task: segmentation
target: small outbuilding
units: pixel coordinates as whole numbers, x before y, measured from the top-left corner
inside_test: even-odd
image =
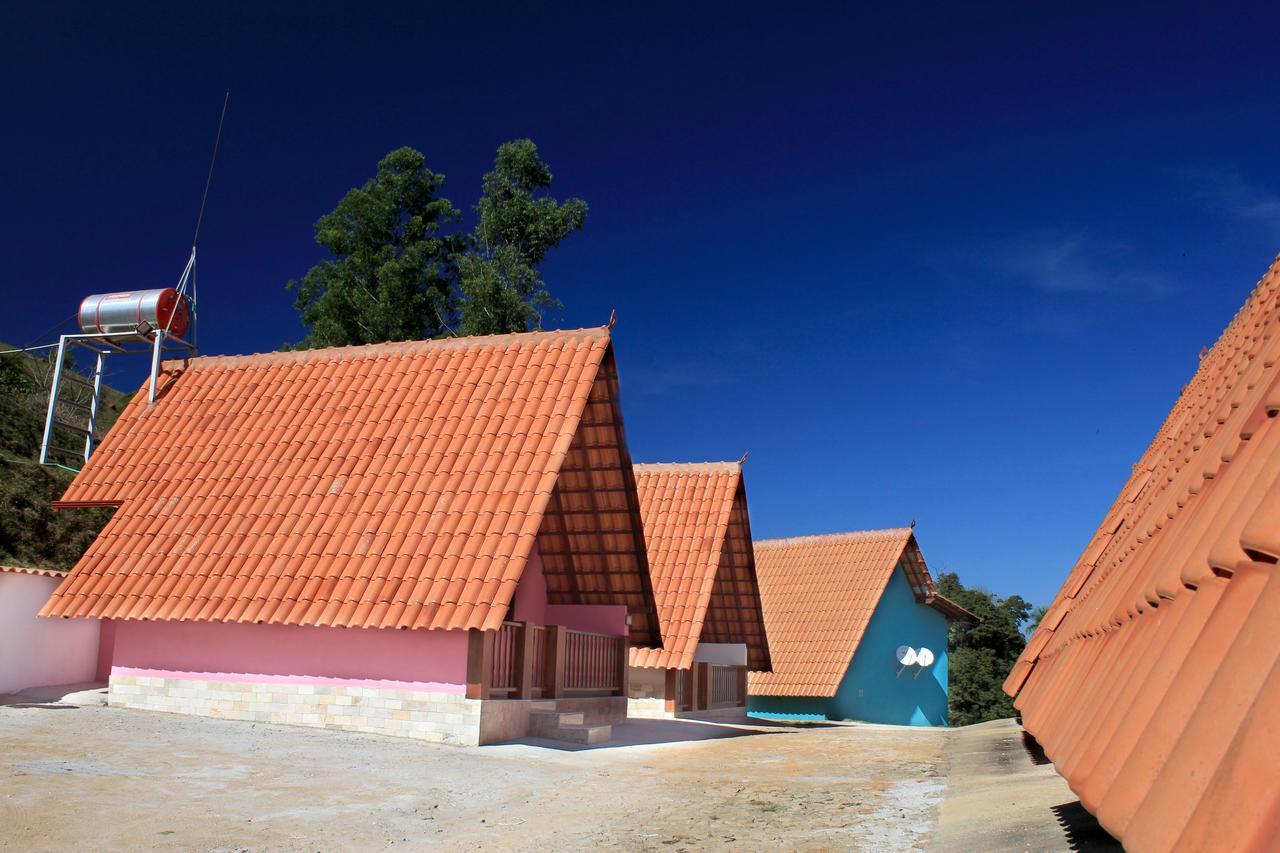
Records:
[[[644,464],[634,466],[653,586],[662,634],[662,645],[632,647],[629,712],[633,716],[662,717],[713,712],[738,716],[745,712],[747,669],[769,671],[771,664],[757,581],[741,462]]]
[[[855,720],[899,725],[940,726],[947,725],[948,655],[948,620],[977,620],[976,616],[938,593],[910,527],[756,541],[754,550],[765,624],[771,645],[773,672],[749,674],[749,711],[753,716],[804,719]]]

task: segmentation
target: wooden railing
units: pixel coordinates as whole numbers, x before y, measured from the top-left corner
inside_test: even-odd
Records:
[[[521,639],[521,626],[516,623],[504,623],[494,639],[491,660],[488,670],[489,685],[492,691],[514,691],[518,685],[520,674],[519,646]]]
[[[566,648],[563,687],[566,692],[610,695],[619,691],[623,684],[626,664],[626,638],[566,629]]]
[[[572,630],[561,626],[542,626],[527,622],[507,622],[497,631],[470,631],[468,656],[467,697],[472,698],[548,698],[568,695],[581,696],[626,695],[627,637]]]
[[[703,662],[695,662],[689,670],[669,670],[667,684],[668,697],[672,700],[669,708],[677,712],[724,709],[745,706],[747,693],[747,667],[740,665],[726,665]]]
[[[710,664],[710,708],[738,707],[746,704],[745,680],[746,668],[742,666]]]

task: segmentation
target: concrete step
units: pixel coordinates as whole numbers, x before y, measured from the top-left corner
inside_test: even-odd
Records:
[[[585,722],[581,713],[566,713],[537,711],[530,714],[529,721],[529,728],[532,735],[540,737],[557,737],[559,731],[568,726],[581,725]]]
[[[586,725],[583,712],[561,712],[554,710],[554,702],[551,708],[536,708],[531,711],[529,718],[529,732],[531,736],[582,744],[595,744],[607,741],[612,737],[611,725]]]
[[[575,724],[561,727],[554,739],[583,744],[597,744],[606,742],[612,738],[611,725],[595,725]]]

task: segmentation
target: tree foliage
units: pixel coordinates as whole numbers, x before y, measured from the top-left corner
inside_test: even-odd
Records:
[[[1026,641],[1022,629],[1032,610],[1030,603],[1016,595],[1003,598],[983,589],[964,587],[955,572],[942,572],[937,579],[938,590],[944,595],[982,618],[979,624],[953,623],[949,630],[949,718],[952,725],[964,725],[1015,716],[1012,699],[1003,692],[1002,684],[1025,646]]]
[[[426,338],[455,334],[471,335],[515,332],[541,327],[544,311],[558,306],[537,270],[548,252],[585,223],[587,206],[580,198],[559,202],[548,194],[553,175],[531,140],[521,139],[499,146],[493,170],[484,176],[474,232],[452,231],[460,219],[457,209],[440,194],[445,177],[429,170],[423,154],[406,146],[390,153],[379,163],[376,177],[347,193],[335,209],[315,223],[316,241],[333,256],[312,267],[302,279],[288,282],[309,335],[299,346],[331,346]]]
[[[480,202],[475,206],[479,220],[474,232],[474,250],[460,260],[461,320],[459,331],[462,335],[497,334],[540,328],[544,311],[560,306],[547,290],[537,268],[550,250],[560,244],[571,232],[582,229],[587,215],[587,203],[576,198],[560,203],[545,193],[552,183],[552,174],[531,140],[524,139],[504,144],[498,150],[493,170],[484,176]]]
[[[376,176],[362,186],[348,191],[334,210],[315,223],[315,240],[333,256],[311,268],[301,280],[290,281],[288,287],[296,292],[296,305],[309,332],[301,346],[311,347],[361,344],[432,337],[445,333],[454,314],[455,257],[467,244],[461,235],[444,233],[444,228],[457,220],[459,213],[447,199],[437,196],[445,177],[428,169],[422,153],[404,146],[388,154],[378,164]]]
[[[14,353],[0,356],[0,563],[48,568],[69,568],[79,559],[112,514],[108,509],[73,509],[54,511],[50,504],[63,495],[73,476],[72,471],[36,464],[43,430],[48,378],[53,368],[53,360]],[[103,387],[97,424],[103,433],[112,425],[128,399],[107,386]],[[63,447],[75,447],[80,437],[57,428],[52,442]],[[68,413],[60,413],[64,420],[70,420]]]

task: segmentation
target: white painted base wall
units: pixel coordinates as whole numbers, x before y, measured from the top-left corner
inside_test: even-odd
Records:
[[[0,570],[0,693],[14,693],[27,688],[93,682],[96,673],[100,622],[95,619],[62,619],[40,618],[36,614],[63,578]]]
[[[109,683],[108,704],[112,706],[237,720],[336,729],[410,738],[430,742],[472,746],[480,744],[481,702],[459,694],[336,685],[257,683],[112,674]]]

